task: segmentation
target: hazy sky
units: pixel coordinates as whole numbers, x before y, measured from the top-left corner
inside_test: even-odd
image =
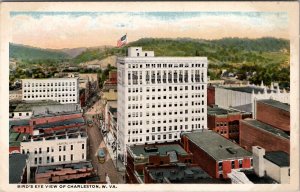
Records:
[[[253,38],[270,36],[282,38],[288,38],[288,14],[285,12],[11,12],[13,42],[43,48],[69,48],[108,45],[116,46],[117,40],[127,32],[129,42],[133,41],[146,37],[174,38],[181,37],[186,37],[204,39],[217,39],[225,37],[244,37]]]

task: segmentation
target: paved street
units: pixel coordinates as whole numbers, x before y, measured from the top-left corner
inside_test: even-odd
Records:
[[[123,173],[117,171],[113,163],[113,161],[106,148],[106,146],[104,142],[103,137],[100,131],[95,122],[94,121],[93,126],[89,127],[88,128],[88,133],[90,145],[89,152],[92,163],[95,169],[97,169],[98,173],[100,177],[100,181],[103,182],[105,181],[105,173],[108,173],[111,183],[124,183],[123,178]],[[87,111],[86,115],[88,119],[89,118],[92,119],[92,115],[99,114],[100,112],[100,100],[96,102],[91,110]],[[100,164],[98,161],[97,157],[97,153],[99,148],[105,148],[106,150],[106,160],[104,164]]]

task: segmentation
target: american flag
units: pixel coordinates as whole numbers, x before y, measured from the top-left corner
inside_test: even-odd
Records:
[[[117,47],[121,47],[127,43],[127,34],[126,34],[120,38],[117,42]]]

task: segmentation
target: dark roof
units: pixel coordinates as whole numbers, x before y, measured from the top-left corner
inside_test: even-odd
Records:
[[[81,124],[85,123],[84,119],[81,117],[82,118],[70,119],[62,121],[48,123],[44,124],[37,125],[36,124],[35,129],[44,129],[56,127],[61,126],[63,126],[75,124]]]
[[[20,142],[23,141],[23,137],[25,141],[26,140],[27,140],[29,136],[29,134],[25,133],[10,132],[9,139],[9,144],[10,148],[12,146],[20,146]]]
[[[48,113],[33,115],[32,119],[36,118],[47,117],[61,116],[66,115],[77,114],[81,114],[82,112],[78,110],[79,111],[64,111],[53,113],[50,112]]]
[[[150,177],[157,183],[214,183],[212,178],[202,169],[199,167],[188,167],[186,164],[180,163],[177,164],[172,166],[164,166],[147,168],[149,172]]]
[[[290,136],[285,132],[270,125],[263,123],[263,122],[252,119],[245,119],[240,121],[250,125],[255,128],[263,130],[273,134],[274,135],[279,136],[277,137],[282,137],[286,139],[290,139]]]
[[[266,159],[272,162],[280,167],[286,167],[290,166],[290,159],[289,154],[286,153],[282,151],[272,151],[270,152],[266,152],[265,156],[263,157]]]
[[[207,113],[210,115],[226,115],[234,113],[240,113],[239,111],[231,109],[226,109],[215,106],[213,107],[207,107]]]
[[[250,112],[251,114],[252,110],[252,103],[248,104],[247,104],[231,107],[234,109],[245,112]]]
[[[87,168],[93,168],[93,167],[90,161],[85,161],[81,162],[75,163],[62,164],[56,165],[42,166],[38,166],[36,172],[37,174],[51,172],[55,172],[56,170],[67,169],[74,169],[72,170]]]
[[[265,99],[267,100],[259,100],[256,102],[261,102],[268,105],[281,109],[285,111],[290,112],[290,105],[285,103],[280,102],[275,100],[269,99]]]
[[[18,103],[15,107],[15,108],[12,107],[16,104],[9,104],[13,106],[11,107],[10,108],[10,112],[19,112],[32,111],[32,107],[39,106],[57,105],[62,105],[62,104],[56,101],[50,100],[38,100],[34,101],[23,101]]]
[[[10,120],[9,123],[10,127],[17,126],[22,126],[29,125],[29,119],[26,119],[22,120]]]
[[[263,88],[248,86],[244,86],[246,87],[224,87],[222,88],[228,89],[234,91],[236,91],[248,93],[252,93],[254,91],[255,94],[259,93],[257,92],[263,93],[264,91],[264,89]],[[267,90],[268,93],[274,92],[276,91],[272,91],[268,89]]]
[[[254,171],[254,169],[247,169],[243,170],[240,170],[240,172],[242,172],[246,175],[249,180],[255,184],[276,184],[277,182],[273,179],[268,176],[259,177]]]
[[[252,153],[246,150],[222,136],[212,131],[202,131],[200,132],[183,133],[183,135],[187,137],[195,144],[209,155],[215,159],[217,161],[227,159],[233,159],[252,156]]]
[[[21,183],[23,175],[25,170],[24,170],[26,166],[26,161],[28,157],[28,156],[24,154],[14,153],[9,155],[9,183]]]
[[[167,152],[174,151],[176,151],[177,154],[186,155],[187,155],[187,152],[178,144],[159,144],[157,145],[151,145],[145,146],[147,145],[142,145],[130,146],[130,152],[131,150],[133,154],[137,156],[142,156],[140,155],[147,157],[151,155],[155,155],[158,154],[161,156],[166,156],[168,155]],[[150,150],[147,150],[148,149]]]

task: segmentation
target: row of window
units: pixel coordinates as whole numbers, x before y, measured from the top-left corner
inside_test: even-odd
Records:
[[[49,95],[50,94],[44,95],[46,94],[41,95],[33,94],[24,94],[24,98],[29,98],[33,97],[31,98],[47,97],[71,97],[71,96],[75,97],[75,94],[67,94],[69,93],[63,94],[59,94],[55,93],[53,96],[53,94]]]
[[[181,117],[177,117],[173,119],[169,119],[168,122],[168,123],[187,122],[189,119],[189,117],[184,117],[186,118]],[[148,120],[145,121],[146,125],[149,125],[151,121],[151,124],[156,124],[167,123],[167,122],[166,118],[165,120],[156,119],[152,119],[152,121]],[[139,121],[137,120],[133,121],[128,121],[128,126],[135,125],[143,125],[143,124],[142,120]],[[191,119],[191,121],[202,121],[200,120],[204,121],[204,116],[200,117],[190,117]]]
[[[25,94],[27,91],[28,93],[33,92],[31,93],[38,92],[51,92],[55,91],[53,92],[69,91],[75,91],[75,88],[69,88],[71,89],[65,88],[66,89],[62,88],[64,89],[57,88],[59,89],[55,88],[54,89],[53,88],[49,89],[45,90],[47,89],[31,89],[33,90],[28,89],[24,89]]]
[[[73,161],[74,159],[74,155],[72,154],[70,154],[70,158],[68,160],[66,159],[66,155],[59,155],[58,158],[58,162],[64,161]],[[43,160],[42,162],[43,158],[41,157],[35,157],[34,160],[34,164],[37,165],[39,164],[43,164]],[[55,161],[54,156],[47,156],[46,159],[46,163],[54,163]],[[86,154],[82,153],[82,159],[85,159],[85,155]]]
[[[155,92],[159,92],[163,91],[164,92],[169,91],[167,92],[174,91],[180,91],[187,90],[187,91],[189,90],[189,86],[168,86],[166,87],[146,87],[146,92],[151,92],[149,91]],[[137,87],[133,88],[128,88],[128,93],[134,93],[143,92],[143,91],[142,87],[139,88]],[[203,87],[197,86],[192,85],[191,87],[190,85],[190,89],[192,90],[196,89],[194,90],[201,90],[201,88],[204,89],[204,85],[201,86]]]
[[[145,140],[146,142],[149,141],[154,141],[167,140],[167,135],[168,135],[168,139],[174,139],[172,138],[176,139],[178,138],[177,134],[163,134],[161,135],[153,135],[150,137],[151,136],[146,136]],[[139,137],[134,137],[132,138],[130,139],[129,137],[128,139],[129,144],[131,142],[143,142],[143,138],[141,137],[137,138]]]
[[[172,67],[176,68],[181,67],[179,68],[197,67],[204,67],[204,63],[200,64],[191,64],[187,63],[183,64],[168,64],[164,63],[166,64],[146,64],[146,68],[172,68]],[[128,64],[128,68],[143,68],[143,64]]]
[[[179,110],[179,112],[176,110],[175,109],[173,113],[173,110],[169,110],[168,112],[164,111],[164,112],[159,111],[155,112],[157,111],[152,111],[152,113],[148,112],[150,111],[146,111],[146,117],[149,117],[151,113],[151,117],[152,116],[157,116],[155,115],[159,116],[164,115],[162,116],[170,115],[185,114],[189,114],[189,113],[188,109],[184,110]],[[143,112],[129,112],[128,114],[128,118],[143,117]],[[204,108],[202,108],[197,110],[193,110],[190,112],[195,113],[204,113]]]
[[[41,154],[43,150],[42,148],[34,148],[34,154]],[[58,151],[66,151],[67,146],[65,145],[61,146],[60,144],[58,147]],[[54,147],[47,147],[46,150],[47,153],[53,152],[55,151]],[[70,150],[74,150],[74,146],[72,145],[70,145]],[[82,144],[81,147],[83,149],[85,149],[85,144]],[[26,153],[28,154],[30,153],[29,149],[27,149]],[[22,153],[25,154],[25,150],[23,148]]]
[[[54,83],[24,83],[24,87],[44,87],[49,86],[47,87],[52,86],[75,86],[75,82],[56,82]]]

